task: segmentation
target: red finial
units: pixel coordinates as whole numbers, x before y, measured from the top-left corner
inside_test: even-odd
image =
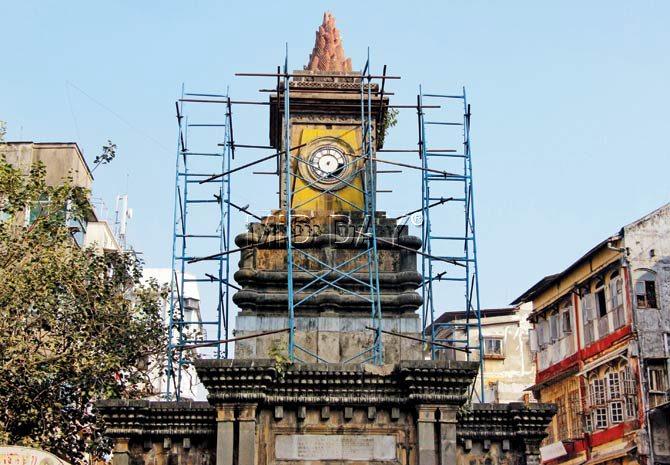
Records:
[[[325,12],[323,18],[323,22],[316,32],[316,41],[306,69],[311,71],[334,72],[352,72],[351,59],[345,56],[339,31],[335,26],[335,19],[330,12]]]

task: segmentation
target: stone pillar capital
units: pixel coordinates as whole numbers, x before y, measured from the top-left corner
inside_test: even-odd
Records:
[[[235,409],[234,405],[230,404],[225,404],[223,405],[218,405],[216,408],[217,413],[216,418],[218,422],[224,421],[229,422],[234,421],[235,417]]]
[[[239,404],[239,410],[237,418],[240,421],[256,421],[256,413],[258,404],[252,403],[245,404]]]
[[[433,423],[437,421],[437,413],[438,407],[435,405],[417,405],[416,410],[417,408],[417,422],[422,423],[428,422],[429,423]]]
[[[440,407],[439,410],[440,415],[439,416],[439,423],[445,423],[456,424],[458,420],[457,415],[458,417],[458,409],[455,407]]]

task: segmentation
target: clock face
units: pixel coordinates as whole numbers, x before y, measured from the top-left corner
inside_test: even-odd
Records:
[[[334,183],[340,181],[341,177],[345,170],[347,158],[341,150],[333,146],[323,146],[314,151],[310,156],[308,160],[309,165],[309,169],[313,177],[320,182],[327,183]]]

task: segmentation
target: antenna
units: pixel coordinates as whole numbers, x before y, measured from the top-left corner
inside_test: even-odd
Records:
[[[132,219],[133,211],[128,206],[128,194],[119,194],[116,199],[115,219],[114,226],[114,234],[122,249],[126,249],[127,242],[126,238],[127,232],[127,226],[128,220]]]

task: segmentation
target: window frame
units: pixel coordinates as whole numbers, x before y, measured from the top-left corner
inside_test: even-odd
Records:
[[[504,346],[504,337],[500,336],[483,336],[484,348],[484,359],[505,359]],[[491,341],[497,341],[499,348],[499,353],[490,352],[488,343]]]
[[[636,279],[634,287],[635,306],[639,309],[658,309],[658,298],[656,280],[656,273],[651,270],[640,270]]]

